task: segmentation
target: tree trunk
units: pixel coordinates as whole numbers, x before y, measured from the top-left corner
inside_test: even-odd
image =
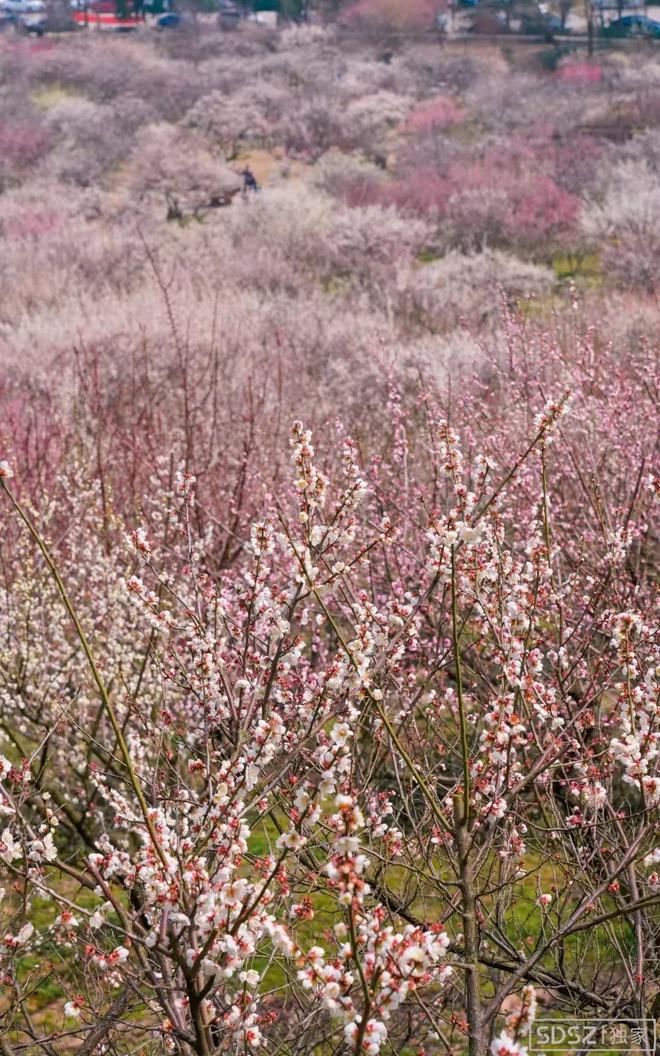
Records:
[[[475,888],[470,857],[470,844],[468,820],[461,815],[462,802],[457,799],[455,803],[456,826],[455,831],[459,862],[459,877],[462,899],[462,911],[464,942],[465,976],[465,1004],[468,1027],[468,1056],[485,1056],[484,1028],[482,1018],[479,969],[479,942]]]
[[[588,53],[589,57],[592,57],[594,53],[594,35],[593,12],[593,6],[590,0],[586,0],[587,31],[588,37]]]

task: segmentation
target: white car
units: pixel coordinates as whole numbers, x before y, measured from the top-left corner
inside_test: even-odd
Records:
[[[17,16],[40,14],[45,12],[46,6],[43,0],[4,0],[3,7],[5,14]]]

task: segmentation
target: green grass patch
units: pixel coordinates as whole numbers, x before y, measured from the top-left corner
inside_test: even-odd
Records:
[[[38,89],[31,94],[32,100],[39,109],[46,112],[54,107],[62,101],[78,96],[82,98],[79,93],[58,82]]]
[[[417,262],[421,264],[430,264],[442,259],[442,254],[438,252],[429,249],[425,249],[420,252],[417,257]]]
[[[575,253],[563,252],[554,256],[552,260],[552,266],[556,276],[560,280],[584,280],[591,284],[599,284],[602,280],[602,268],[600,258],[597,253]]]

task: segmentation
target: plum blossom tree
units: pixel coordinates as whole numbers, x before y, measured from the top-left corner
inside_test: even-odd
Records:
[[[2,162],[0,170],[0,178],[4,182],[17,175],[27,167],[36,163],[47,151],[52,143],[47,129],[38,121],[25,121],[20,123],[4,121],[0,123],[0,157]]]
[[[263,487],[259,516],[240,538],[236,562],[220,568],[214,560],[222,529],[206,506],[204,482],[175,454],[157,460],[138,514],[101,513],[83,464],[65,469],[60,484],[72,507],[62,534],[58,502],[32,499],[15,459],[0,462],[7,530],[2,542],[2,867],[8,885],[2,957],[6,1051],[56,1052],[62,1038],[76,1038],[81,1052],[132,1044],[185,1054],[318,1051],[374,1054],[415,1047],[522,1054],[539,987],[564,1008],[645,1018],[656,995],[646,969],[657,957],[658,657],[650,616],[653,588],[649,528],[654,488],[651,447],[641,412],[620,418],[626,401],[643,401],[651,356],[614,373],[586,341],[569,360],[542,335],[536,348],[513,322],[506,364],[494,364],[489,396],[471,389],[449,419],[440,397],[409,399],[392,383],[386,395],[388,430],[372,451],[334,422],[317,454],[310,431],[297,421],[291,432],[291,486]],[[30,994],[54,970],[64,981],[63,1023],[44,1029],[31,1018]],[[624,430],[604,459],[593,445],[615,414]],[[501,1024],[499,1011],[514,993],[521,1001]],[[533,377],[543,393],[524,402]],[[601,950],[617,951],[620,969]],[[53,907],[39,920],[36,904]]]

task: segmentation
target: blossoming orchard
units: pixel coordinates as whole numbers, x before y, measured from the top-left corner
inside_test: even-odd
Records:
[[[446,414],[446,397],[419,392],[412,400],[390,385],[378,443],[362,445],[335,420],[317,431],[294,421],[282,480],[253,480],[254,512],[228,526],[212,496],[213,469],[195,477],[196,455],[149,454],[149,476],[131,499],[126,476],[129,431],[118,437],[117,460],[91,468],[86,438],[44,481],[19,424],[0,467],[2,510],[2,904],[3,1053],[124,1051],[192,1053],[486,1053],[519,1056],[540,1000],[576,1014],[649,1018],[656,995],[660,889],[657,654],[652,628],[652,443],[643,404],[650,398],[650,359],[613,375],[587,347],[569,368],[553,348],[541,349],[551,368],[525,403],[530,364],[511,336],[510,360],[487,394],[474,388]],[[32,1001],[54,979],[64,990],[60,1018],[44,1032]],[[63,422],[53,424],[53,444],[68,448]],[[210,428],[199,419],[199,451]]]
[[[278,27],[206,0],[201,15],[171,12],[161,30],[150,11],[131,33],[54,32],[6,15],[0,53],[0,1056],[540,1056],[584,1056],[589,1044],[541,1045],[558,1023],[613,1024],[642,1056],[660,1056],[660,657],[657,633],[660,205],[660,80],[653,42],[602,37],[588,55],[580,5],[560,4],[573,29],[567,44],[519,33],[517,5],[502,40],[467,32],[471,12],[427,0],[282,0]]]

